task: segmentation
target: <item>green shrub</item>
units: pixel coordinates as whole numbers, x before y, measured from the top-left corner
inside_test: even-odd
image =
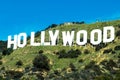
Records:
[[[95,51],[99,51],[101,49],[106,47],[108,45],[104,43],[100,43],[99,45],[95,45]]]
[[[70,67],[72,71],[76,71],[76,68],[73,63],[70,63],[69,66]]]
[[[83,59],[81,59],[77,62],[82,63],[83,61]]]
[[[81,53],[82,52],[78,49],[74,50],[72,49],[67,52],[63,49],[64,50],[59,51],[59,58],[74,58],[78,57]]]
[[[44,78],[41,73],[37,73],[36,75],[38,79],[39,80],[44,80]]]
[[[41,71],[42,70],[48,70],[46,71],[50,70],[49,60],[48,57],[42,54],[41,54],[37,56],[36,56],[33,61],[33,66],[37,69]]]
[[[113,67],[117,68],[118,66],[116,62],[111,59],[109,61],[105,61],[101,63],[104,65],[104,68],[110,71],[113,71]]]
[[[114,50],[120,50],[120,44],[119,46],[115,46]]]
[[[105,66],[106,65],[108,61],[106,60],[102,60],[104,61],[100,62],[100,64]]]
[[[0,55],[0,61],[2,59],[2,55]]]
[[[112,50],[112,54],[115,54],[117,52],[113,51]]]
[[[118,58],[120,58],[120,54],[119,53]]]
[[[63,50],[60,50],[58,54],[59,54],[59,58],[66,58],[66,52],[63,48]]]
[[[3,76],[0,75],[0,80],[5,80],[3,77]]]
[[[84,52],[84,54],[89,54],[91,52],[87,49],[85,49]]]
[[[13,49],[11,48],[7,48],[9,49],[3,50],[2,54],[5,55],[10,55],[13,51]]]
[[[119,35],[120,37],[120,31],[119,29],[116,33],[117,38]]]
[[[85,69],[90,69],[95,65],[95,61],[91,61],[90,63],[85,66]]]
[[[12,80],[10,79],[18,80],[23,76],[23,72],[11,70],[7,70],[6,73],[6,77],[5,75],[6,79],[7,80]]]
[[[111,47],[110,49],[103,50],[105,51],[103,52],[104,54],[107,53],[113,52],[112,51]]]
[[[0,65],[2,65],[2,61],[0,61]]]
[[[54,74],[56,75],[60,75],[60,71],[58,70],[54,70]]]
[[[39,54],[41,54],[45,51],[41,50],[40,49]]]
[[[4,65],[3,68],[2,66],[0,70],[5,70],[5,69]]]
[[[23,64],[24,63],[20,60],[16,62],[17,67],[18,66],[22,66]]]

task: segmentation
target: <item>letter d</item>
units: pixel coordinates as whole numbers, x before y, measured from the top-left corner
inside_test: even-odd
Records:
[[[104,27],[103,34],[103,41],[104,43],[108,42],[112,42],[114,40],[115,36],[115,33],[114,35],[115,31],[115,30],[113,26],[106,26],[108,27]],[[108,31],[110,31],[109,35],[110,33],[110,35],[109,39],[108,37]]]

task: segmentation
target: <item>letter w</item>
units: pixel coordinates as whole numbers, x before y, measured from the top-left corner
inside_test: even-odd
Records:
[[[62,32],[63,42],[63,46],[66,46],[67,44],[68,43],[71,47],[74,37],[74,31],[71,32],[71,35],[69,31],[68,30],[66,34],[66,31],[64,31]]]

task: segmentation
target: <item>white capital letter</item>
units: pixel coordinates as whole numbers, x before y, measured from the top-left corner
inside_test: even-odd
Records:
[[[66,34],[66,31],[64,31],[62,32],[63,40],[63,45],[66,46],[67,44],[68,43],[71,47],[74,37],[74,31],[71,32],[71,35],[69,31],[68,30]]]
[[[40,43],[35,43],[35,32],[31,32],[31,45],[34,46],[40,46]]]
[[[20,48],[24,47],[27,43],[27,37],[26,33],[20,33],[18,36],[18,47],[22,47]],[[23,43],[21,45],[21,40],[23,40]],[[22,37],[23,37],[23,38],[22,39]]]
[[[12,36],[8,36],[7,48],[11,48],[12,43],[14,45],[13,48],[13,49],[17,49],[17,35],[14,35],[14,40],[12,40]]]
[[[115,37],[115,36],[114,32],[115,34],[115,30],[113,26],[106,26],[108,27],[104,27],[103,34],[103,41],[104,43],[113,41]],[[107,35],[108,37],[108,31],[110,31],[109,35],[110,33],[110,36],[108,39]]]
[[[56,30],[54,35],[52,31],[49,31],[49,33],[51,40],[52,45],[56,45],[56,41],[59,34],[59,30]]]
[[[92,31],[91,34],[91,35],[90,39],[92,40],[90,40],[93,45],[96,45],[101,43],[102,37],[102,31],[98,29],[96,29]],[[99,34],[98,35],[97,37],[97,41],[95,41],[95,33]]]
[[[42,31],[41,34],[41,45],[50,45],[50,42],[45,42],[45,31]]]
[[[76,43],[79,45],[85,45],[87,42],[87,31],[83,30],[82,30],[78,32],[77,31]],[[80,38],[81,38],[80,35],[83,34],[83,41],[81,43]]]

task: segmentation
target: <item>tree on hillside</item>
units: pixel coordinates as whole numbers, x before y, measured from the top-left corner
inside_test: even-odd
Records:
[[[44,70],[48,70],[46,71],[50,70],[49,60],[48,57],[42,54],[40,54],[34,58],[33,63],[34,68],[36,68],[36,69],[41,71]]]
[[[11,48],[7,48],[9,49],[3,50],[2,55],[10,55],[13,51],[13,49]]]
[[[59,25],[55,24],[52,24],[45,29],[46,30],[47,30],[51,28],[57,27]]]

